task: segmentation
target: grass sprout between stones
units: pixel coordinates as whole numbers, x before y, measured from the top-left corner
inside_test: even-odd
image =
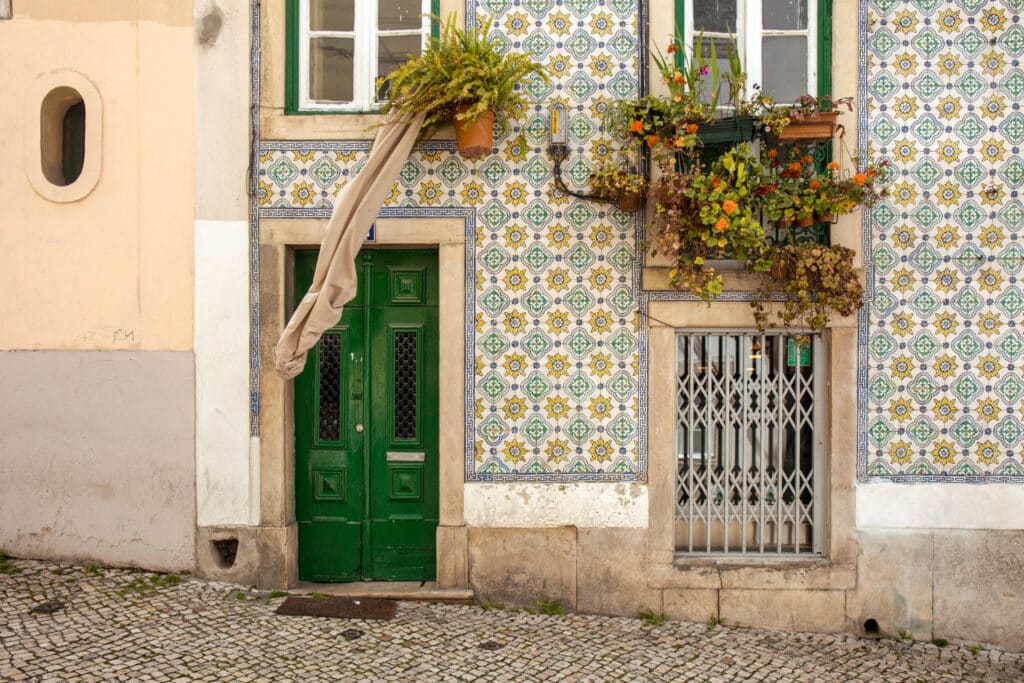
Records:
[[[668,620],[664,613],[657,613],[649,609],[638,609],[635,616],[645,622],[645,624],[651,627],[657,627],[663,624]]]
[[[9,560],[9,558],[4,550],[0,547],[0,575],[11,575],[20,573],[20,569],[16,568]]]

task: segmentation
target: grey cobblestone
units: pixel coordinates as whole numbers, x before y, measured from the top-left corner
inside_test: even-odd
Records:
[[[642,620],[584,615],[547,616],[470,606],[401,602],[396,619],[386,622],[280,617],[272,613],[282,598],[240,590],[235,586],[185,578],[179,584],[155,574],[12,560],[15,574],[0,575],[0,681],[104,681],[274,683],[320,681],[508,681],[514,683],[595,683],[609,681],[781,682],[854,681],[911,682],[1024,680],[1024,655],[966,648],[838,635],[795,633],[676,622],[650,628]],[[55,599],[65,606],[54,614],[31,614],[32,606]],[[341,632],[356,627],[364,636],[347,641]],[[479,649],[486,640],[503,643],[496,652]]]

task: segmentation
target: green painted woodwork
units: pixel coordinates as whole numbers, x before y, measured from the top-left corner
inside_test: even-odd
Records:
[[[299,541],[299,578],[312,581],[403,580],[432,580],[436,573],[436,529],[438,522],[438,281],[436,251],[366,250],[356,259],[359,278],[357,297],[345,307],[340,323],[323,335],[338,339],[319,343],[310,353],[305,370],[295,380],[295,494]],[[317,253],[305,251],[296,254],[295,277],[297,301],[309,287]],[[320,356],[326,346],[340,350],[340,366],[335,374],[320,372],[330,361]],[[336,410],[331,387],[321,386],[321,377],[337,377],[338,398]],[[331,425],[336,413],[338,426],[336,436]]]
[[[286,0],[285,13],[285,109],[285,114],[292,115],[316,115],[320,114],[343,115],[369,113],[373,112],[304,111],[299,108],[299,89],[298,85],[299,75],[299,0]],[[431,0],[431,35],[434,39],[439,37],[439,26],[440,0]]]

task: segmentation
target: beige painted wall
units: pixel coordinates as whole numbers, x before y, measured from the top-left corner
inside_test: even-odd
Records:
[[[193,31],[192,2],[183,0],[111,0],[71,3],[55,0],[19,0],[13,20],[0,23],[0,165],[6,170],[0,186],[0,205],[4,206],[0,239],[0,316],[8,322],[0,333],[0,349],[189,350],[192,344],[192,279],[194,190]],[[27,140],[25,133],[39,104],[25,101],[40,89],[41,79],[56,82],[69,71],[92,83],[102,103],[102,128],[98,143],[99,177],[94,189],[75,201],[56,203],[36,192],[29,178],[38,161],[38,140]],[[97,161],[96,151],[89,147],[87,164]]]

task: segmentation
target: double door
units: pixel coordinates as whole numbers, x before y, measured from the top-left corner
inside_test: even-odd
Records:
[[[307,581],[433,580],[436,573],[436,529],[438,521],[438,304],[436,251],[364,250],[357,259],[358,294],[345,308],[339,324],[327,331],[308,356],[306,367],[295,382],[295,492],[300,578]],[[299,252],[296,257],[295,279],[297,300],[305,293],[312,279],[317,252]]]

